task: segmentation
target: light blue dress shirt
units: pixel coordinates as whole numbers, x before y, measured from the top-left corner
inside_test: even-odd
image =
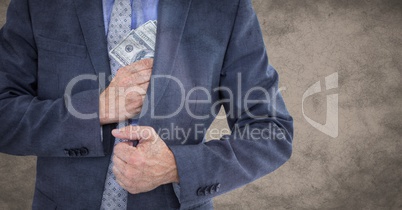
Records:
[[[134,29],[140,26],[144,23],[150,20],[157,20],[157,11],[159,0],[130,0],[132,7],[132,21],[131,28]],[[108,28],[109,24],[114,2],[114,0],[103,0],[103,12],[105,29],[105,33],[107,36]]]

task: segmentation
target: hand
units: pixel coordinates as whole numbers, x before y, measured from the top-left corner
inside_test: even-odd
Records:
[[[114,149],[113,164],[114,162],[113,172],[119,185],[132,194],[136,194],[150,191],[161,185],[171,183],[178,183],[179,179],[175,159],[173,154],[166,144],[157,134],[153,128],[149,127],[133,126],[129,126],[119,130],[115,129],[112,133],[116,138],[132,140],[139,140],[137,147],[133,147],[133,142],[125,142],[117,144]]]
[[[149,83],[152,71],[153,63],[153,59],[144,59],[122,68],[118,70],[116,75],[113,79],[110,84],[100,95],[100,106],[99,104],[100,121],[101,125],[120,122],[131,118],[140,113],[146,93]]]

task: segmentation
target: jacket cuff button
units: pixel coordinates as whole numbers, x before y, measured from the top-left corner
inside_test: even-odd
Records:
[[[204,196],[205,194],[204,190],[202,189],[204,188],[199,188],[197,191],[197,195],[200,196]]]
[[[81,156],[87,156],[89,154],[89,150],[85,147],[84,147],[80,149],[80,152]]]
[[[219,182],[216,186],[216,187],[215,191],[218,192],[219,192],[221,185]]]
[[[70,157],[75,157],[76,155],[75,151],[71,149],[65,149],[65,154],[66,154]]]
[[[67,149],[64,149],[64,153],[68,156],[71,156],[71,150]]]

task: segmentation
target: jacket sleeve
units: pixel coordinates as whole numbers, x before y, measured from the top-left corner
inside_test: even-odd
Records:
[[[230,94],[226,91],[221,92],[221,99],[227,99],[233,97],[232,103],[223,103],[225,109],[228,114],[228,123],[232,133],[217,140],[195,145],[175,145],[170,147],[175,156],[180,180],[179,188],[180,192],[179,200],[183,209],[192,208],[216,196],[247,184],[275,170],[287,161],[291,157],[293,132],[293,120],[286,108],[278,87],[278,75],[274,68],[269,65],[260,27],[256,16],[249,0],[240,0],[236,18],[227,50],[221,75],[221,86],[227,87],[234,93],[242,92],[238,94]]]
[[[1,124],[0,129],[1,136],[0,141],[0,152],[16,155],[28,155],[61,157],[82,156],[92,157],[105,155],[101,135],[101,128],[98,116],[91,119],[80,119],[68,111],[67,101],[77,112],[89,114],[93,112],[97,116],[99,108],[99,88],[89,89],[79,92],[69,97],[48,99],[39,97],[37,91],[42,83],[38,82],[39,63],[36,45],[31,23],[28,1],[13,0],[10,4],[7,15],[7,22],[0,32],[0,120]]]

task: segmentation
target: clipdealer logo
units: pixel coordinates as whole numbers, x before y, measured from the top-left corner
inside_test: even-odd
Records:
[[[326,96],[327,107],[326,116],[326,120],[325,124],[321,124],[315,121],[309,117],[305,114],[304,106],[304,102],[306,98],[315,94],[325,91],[327,91],[338,88],[338,72],[337,72],[325,77],[325,90],[322,90],[321,85],[321,81],[317,82],[308,88],[303,95],[302,100],[302,113],[307,122],[315,128],[325,134],[333,138],[337,138],[339,134],[339,118],[338,120],[339,113],[338,109],[339,105],[338,102],[338,98],[339,94],[335,93],[336,94],[330,94]]]
[[[338,72],[337,72],[325,77],[325,84],[321,87],[322,82],[318,81],[307,89],[304,93],[302,99],[302,114],[306,121],[315,128],[325,134],[333,138],[337,138],[339,134],[339,122],[338,117],[339,113],[338,108],[338,93],[328,94],[326,97],[326,102],[327,106],[326,111],[326,120],[325,125],[315,121],[306,114],[304,103],[307,98],[324,91],[329,91],[338,88]],[[105,84],[101,82],[106,80],[104,73],[98,76],[94,75],[80,75],[70,81],[66,88],[64,97],[67,109],[74,116],[81,119],[92,119],[97,117],[97,113],[82,113],[75,109],[73,106],[71,98],[73,88],[76,84],[85,80],[99,81],[101,87],[105,87]],[[262,87],[255,87],[247,91],[246,95],[246,99],[243,103],[247,113],[250,117],[255,118],[260,116],[254,116],[249,110],[249,103],[262,103],[273,104],[274,112],[276,105],[276,95],[286,88],[281,88],[277,90],[277,92],[270,93]],[[181,95],[181,101],[180,105],[175,112],[167,116],[156,116],[154,112],[150,115],[155,118],[157,117],[168,118],[173,116],[185,108],[187,112],[194,118],[202,118],[205,116],[199,116],[193,115],[187,103],[191,102],[193,103],[197,103],[197,101],[185,100],[186,93],[182,83],[175,77],[168,75],[158,75],[152,79],[161,78],[169,79],[178,83]],[[259,91],[265,94],[266,100],[262,101],[249,100],[250,94],[256,91]],[[199,87],[194,87],[187,93],[187,97],[197,90],[202,91],[211,98],[210,93],[205,88]],[[232,100],[234,95],[228,87],[219,87],[216,91],[227,91]],[[127,94],[133,91],[139,91],[135,89],[118,89],[119,94]],[[142,113],[145,112],[149,102],[145,99]],[[241,85],[241,75],[238,75],[238,84]],[[215,109],[212,108],[210,113],[217,117],[217,113],[211,112]],[[227,101],[229,104],[234,105],[235,101]],[[229,113],[225,117],[234,115]],[[240,100],[237,104],[243,104]],[[151,104],[151,108],[156,105]],[[238,89],[242,89],[240,85]]]

